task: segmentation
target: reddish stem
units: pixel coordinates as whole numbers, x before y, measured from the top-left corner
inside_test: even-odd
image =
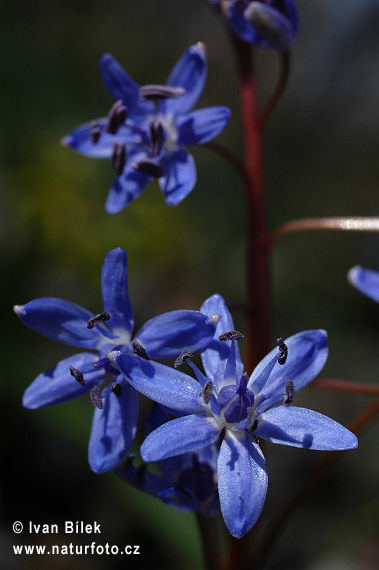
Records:
[[[361,395],[375,395],[379,396],[379,385],[361,384],[362,383],[347,382],[342,380],[334,379],[315,379],[310,385],[311,387],[348,393],[353,393]]]
[[[247,204],[248,241],[247,246],[247,354],[245,362],[247,372],[251,372],[259,361],[265,356],[271,347],[270,326],[270,303],[269,286],[268,255],[265,244],[267,230],[266,223],[266,212],[263,182],[262,151],[262,124],[259,117],[257,101],[257,92],[251,51],[251,47],[233,34],[232,39],[235,50],[237,62],[237,78],[240,95],[241,111],[241,116],[243,131],[246,176],[243,181]]]

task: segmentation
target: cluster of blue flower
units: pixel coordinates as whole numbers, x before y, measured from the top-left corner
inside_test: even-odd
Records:
[[[251,529],[260,515],[265,499],[268,480],[265,459],[259,445],[259,439],[291,446],[321,450],[353,449],[357,446],[357,437],[335,421],[317,412],[292,405],[297,391],[309,384],[323,368],[328,353],[327,336],[324,330],[308,330],[278,341],[278,345],[256,367],[251,376],[247,376],[239,355],[238,340],[243,336],[235,330],[231,315],[223,298],[216,293],[205,301],[199,311],[185,310],[168,312],[150,319],[132,339],[134,320],[128,290],[128,270],[126,253],[118,247],[107,254],[102,270],[103,313],[95,314],[73,303],[55,298],[37,299],[14,309],[24,324],[47,337],[86,350],[61,361],[48,371],[39,375],[24,393],[23,406],[33,409],[59,403],[89,392],[95,408],[89,444],[89,465],[98,474],[114,469],[123,480],[183,511],[198,510],[211,517],[221,511],[229,532],[238,539]],[[100,59],[100,71],[105,84],[116,101],[107,116],[79,126],[63,139],[63,143],[88,156],[110,158],[116,176],[107,198],[106,211],[112,214],[118,212],[136,198],[153,178],[157,178],[168,205],[176,205],[188,195],[196,183],[195,163],[185,146],[203,144],[211,140],[223,130],[229,120],[230,110],[221,106],[192,111],[204,88],[207,68],[204,44],[199,43],[187,49],[174,68],[166,84],[138,86],[109,54]],[[246,1],[211,1],[227,18],[233,31],[245,41],[280,51],[287,50],[296,37],[298,26],[297,10],[292,0]],[[147,436],[141,448],[142,465],[135,466],[129,452],[136,434],[138,414],[138,391],[155,402],[146,423]],[[358,289],[379,301],[379,275],[354,267],[349,278]],[[203,372],[191,361],[196,350],[201,353]],[[147,469],[148,462],[156,462],[162,474],[150,473]],[[176,369],[181,365],[191,366],[195,378]],[[174,368],[155,361],[176,358]]]

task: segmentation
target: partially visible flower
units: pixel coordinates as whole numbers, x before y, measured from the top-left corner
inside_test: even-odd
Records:
[[[58,362],[53,368],[39,375],[26,390],[23,397],[23,407],[34,409],[62,402],[80,396],[89,391],[95,408],[88,450],[90,467],[99,474],[113,468],[127,455],[135,436],[138,416],[138,396],[135,390],[109,361],[106,354],[112,350],[138,354],[141,359],[155,358],[162,359],[175,357],[184,348],[190,344],[196,350],[205,348],[213,338],[219,315],[206,315],[198,311],[180,310],[164,313],[146,322],[132,340],[134,321],[128,290],[128,271],[126,254],[120,247],[107,253],[102,270],[102,292],[104,311],[95,316],[88,310],[68,301],[54,298],[42,298],[34,300],[22,306],[17,305],[13,308],[23,322],[32,329],[54,340],[96,352],[82,352]],[[100,387],[109,375],[110,383],[100,394]]]
[[[281,52],[288,50],[297,37],[299,24],[297,7],[293,0],[259,0],[255,1],[247,0],[209,0],[214,7],[225,14],[229,23],[235,34],[242,38],[245,41],[266,48]]]
[[[202,304],[202,311],[217,311],[221,318],[216,330],[217,336],[201,354],[205,375],[190,361],[192,351],[185,351],[177,362],[187,361],[196,373],[197,380],[159,363],[147,362],[130,355],[114,351],[108,356],[135,388],[159,403],[169,408],[180,417],[162,425],[148,436],[140,448],[143,461],[157,461],[198,450],[210,445],[216,445],[223,435],[217,466],[219,495],[222,514],[228,529],[233,536],[240,538],[251,529],[260,515],[265,499],[268,481],[266,463],[256,438],[297,447],[322,450],[339,450],[357,447],[357,437],[335,421],[315,411],[291,406],[296,392],[311,382],[323,367],[328,353],[326,332],[319,330],[304,331],[285,340],[279,339],[277,348],[271,351],[258,365],[250,377],[244,372],[236,340],[243,335],[234,330],[231,316],[221,296],[215,295]]]
[[[184,146],[205,144],[219,134],[228,123],[230,112],[227,107],[218,106],[192,111],[204,88],[207,72],[206,49],[202,42],[188,48],[177,62],[165,85],[147,85],[140,88],[110,54],[104,54],[100,61],[100,70],[104,83],[116,101],[107,118],[103,118],[81,125],[68,134],[61,142],[85,155],[97,158],[110,158],[116,175],[106,202],[106,210],[110,215],[119,212],[140,195],[142,191],[153,178],[157,178],[168,205],[176,206],[191,192],[196,182],[196,166],[192,156]]]
[[[145,492],[157,497],[166,504],[184,512],[199,511],[208,516],[214,516],[220,512],[217,484],[217,459],[218,451],[215,445],[205,447],[197,452],[190,452],[156,462],[161,474],[149,473],[147,464],[143,463],[137,467],[133,466],[134,455],[129,456],[124,462],[117,467],[115,471],[118,476],[129,484]],[[169,421],[170,417],[158,404],[154,404],[147,420],[147,435]]]
[[[375,271],[368,269],[363,268],[357,265],[350,269],[348,273],[348,278],[351,284],[362,293],[368,297],[379,303],[379,273]]]

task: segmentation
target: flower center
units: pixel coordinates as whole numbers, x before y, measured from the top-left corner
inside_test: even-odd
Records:
[[[238,386],[232,385],[224,386],[221,390],[218,399],[222,415],[227,423],[237,423],[247,417],[247,408],[253,407],[254,399],[254,395],[247,387],[248,376],[245,373],[241,378],[240,382]]]

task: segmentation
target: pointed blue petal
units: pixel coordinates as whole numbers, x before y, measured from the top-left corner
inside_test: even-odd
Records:
[[[108,355],[110,359],[130,383],[134,387],[149,398],[165,406],[181,413],[189,414],[206,412],[206,407],[200,396],[201,388],[198,382],[189,376],[182,373],[177,370],[151,360],[147,361],[140,357],[130,354],[122,353],[118,351],[113,351]]]
[[[190,348],[195,352],[204,349],[210,342],[214,335],[218,320],[218,316],[204,314],[198,311],[190,310],[177,310],[162,314],[147,321],[134,337],[143,345],[151,358],[158,359],[174,358],[178,357],[183,350]]]
[[[170,487],[160,492],[158,496],[164,503],[183,512],[190,512],[200,509],[200,504],[192,497],[173,487]]]
[[[176,124],[178,132],[178,144],[185,146],[188,145],[198,145],[207,143],[217,136],[226,126],[230,117],[230,110],[226,107],[220,106],[197,110],[178,118]]]
[[[153,114],[155,111],[155,107],[152,101],[141,100],[139,97],[139,85],[133,80],[130,77],[112,55],[108,54],[104,54],[101,58],[99,64],[101,76],[107,88],[116,101],[121,99],[127,108],[129,117],[135,120],[143,120],[147,114]]]
[[[211,379],[216,391],[219,391],[223,383],[226,364],[229,356],[231,344],[230,342],[223,342],[218,340],[218,336],[223,333],[234,329],[232,317],[222,296],[218,294],[214,294],[205,301],[201,307],[201,312],[208,313],[219,314],[221,318],[216,328],[215,337],[201,355],[204,368],[207,378]],[[235,347],[236,357],[236,375],[241,378],[243,371],[243,365],[240,358],[238,344],[237,342]]]
[[[181,417],[164,424],[153,432],[149,434],[143,443],[140,450],[143,460],[149,462],[157,461],[171,457],[200,449],[205,446],[215,444],[218,440],[220,431],[215,420],[211,417],[195,415],[190,415]]]
[[[207,72],[206,48],[202,42],[189,47],[183,54],[176,64],[169,77],[167,85],[175,87],[182,87],[188,92],[184,96],[173,99],[165,99],[160,102],[160,110],[163,114],[172,113],[174,116],[186,113],[192,109],[197,102],[204,88]]]
[[[196,166],[193,157],[183,148],[179,147],[171,153],[163,160],[163,164],[166,174],[158,179],[159,185],[165,196],[166,203],[171,206],[177,206],[192,190],[196,183]]]
[[[368,297],[379,303],[379,273],[375,271],[363,268],[357,265],[350,269],[348,274],[348,278],[351,284],[359,291]]]
[[[76,304],[60,299],[47,297],[36,299],[22,306],[16,305],[13,309],[25,325],[51,339],[70,345],[91,349],[98,349],[105,338],[97,327],[90,329],[87,328],[87,321],[94,316],[91,312]]]
[[[127,257],[125,251],[120,248],[116,248],[108,253],[103,264],[101,277],[103,302],[105,311],[109,312],[110,318],[107,323],[113,332],[123,334],[123,343],[126,344],[125,337],[126,332],[130,338],[134,325],[134,319],[128,291],[128,272]]]
[[[244,432],[234,432],[226,430],[225,438],[221,446],[218,461],[218,478],[219,494],[222,512],[225,523],[230,533],[237,538],[244,536],[252,527],[259,517],[263,507],[267,491],[268,479],[265,459],[257,443]]]
[[[102,130],[99,140],[96,143],[92,142],[91,135],[92,126],[94,122],[103,130],[107,122],[107,118],[101,118],[80,125],[73,130],[61,140],[61,144],[72,148],[77,152],[86,156],[97,158],[110,158],[113,151],[113,146],[115,142],[125,143],[126,145],[131,144],[135,144],[136,136],[131,129],[126,126],[121,126],[118,130],[116,135],[112,135]]]
[[[117,466],[126,455],[130,449],[136,435],[139,407],[138,394],[122,377],[118,377],[116,381],[122,385],[122,393],[119,398],[112,392],[110,386],[105,390],[102,396],[104,403],[104,409],[95,408],[90,436],[88,452],[88,458],[91,469],[96,473],[103,473]]]
[[[69,357],[57,363],[54,367],[39,375],[26,390],[23,396],[23,407],[30,409],[35,409],[50,405],[57,404],[80,396],[86,393],[96,384],[99,384],[105,379],[106,373],[103,369],[97,370],[92,365],[98,361],[98,355],[91,353],[81,353]],[[72,366],[82,372],[86,385],[82,386],[71,374],[69,366]]]
[[[290,379],[294,384],[295,392],[299,391],[313,380],[322,369],[328,356],[327,333],[322,330],[307,330],[294,335],[285,340],[288,350],[287,362],[283,365],[275,364],[270,376],[257,400],[257,411],[260,412],[283,399],[285,392],[285,387],[286,381]],[[255,380],[267,365],[278,353],[278,348],[274,348],[258,365],[251,376],[248,386],[248,390],[253,386]]]
[[[141,193],[152,179],[152,177],[144,173],[137,171],[129,166],[135,161],[135,156],[132,156],[125,167],[121,176],[115,177],[112,186],[109,191],[106,202],[105,209],[108,214],[114,214],[118,213],[129,205],[133,201],[140,196]]]
[[[356,448],[358,444],[357,437],[351,432],[340,424],[330,418],[319,413],[308,409],[295,407],[287,407],[279,405],[261,414],[254,435],[272,442],[297,447],[320,450],[342,450]]]

